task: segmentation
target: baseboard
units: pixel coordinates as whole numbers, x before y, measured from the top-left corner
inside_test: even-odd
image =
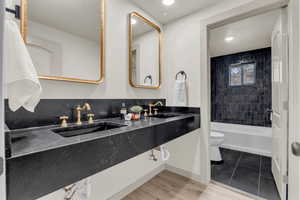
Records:
[[[183,169],[177,168],[173,166],[166,164],[166,168],[165,169],[174,173],[185,177],[193,180],[202,184],[203,184],[203,182],[202,178],[198,175],[189,171]]]
[[[271,152],[269,152],[257,149],[244,147],[234,145],[224,144],[222,145],[221,146],[221,147],[229,149],[234,150],[250,153],[264,156],[269,157],[273,156],[272,155]]]
[[[135,182],[126,187],[122,190],[119,192],[115,194],[106,200],[120,200],[122,199],[135,190],[153,178],[166,169],[166,167],[163,163],[162,165],[158,167]]]

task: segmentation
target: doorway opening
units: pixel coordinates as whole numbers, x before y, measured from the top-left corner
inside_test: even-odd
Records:
[[[281,8],[258,15],[245,18],[241,20],[221,25],[210,29],[208,33],[209,37],[208,41],[210,62],[211,110],[210,111],[211,118],[209,139],[211,166],[211,179],[241,190],[270,200],[285,199],[287,194],[285,175],[287,175],[287,111],[284,107],[288,95],[287,62],[287,41],[285,32],[287,31],[286,10]]]

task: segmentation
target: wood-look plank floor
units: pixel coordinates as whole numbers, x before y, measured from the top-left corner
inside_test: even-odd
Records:
[[[254,200],[254,199],[237,192],[235,192],[220,185],[212,183],[207,186],[201,184],[189,179],[178,175],[168,171],[164,171],[142,186],[124,198],[122,200]]]

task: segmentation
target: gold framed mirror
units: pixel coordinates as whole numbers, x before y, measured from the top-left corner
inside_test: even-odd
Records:
[[[94,84],[99,84],[104,81],[105,71],[105,36],[106,0],[63,0],[63,4],[61,0],[45,0],[41,1],[33,0],[20,0],[21,8],[21,14],[20,25],[21,33],[27,46],[35,66],[40,79],[63,81]]]
[[[162,78],[162,58],[161,54],[162,50],[162,32],[160,27],[153,22],[136,12],[129,13],[129,22],[128,20],[129,28],[129,82],[131,86],[136,88],[157,89],[161,88]]]

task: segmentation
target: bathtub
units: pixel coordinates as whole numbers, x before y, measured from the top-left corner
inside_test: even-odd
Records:
[[[215,131],[223,133],[225,136],[225,140],[222,147],[235,150],[266,156],[271,157],[272,145],[272,128],[255,126],[242,125],[211,122],[211,131]]]

